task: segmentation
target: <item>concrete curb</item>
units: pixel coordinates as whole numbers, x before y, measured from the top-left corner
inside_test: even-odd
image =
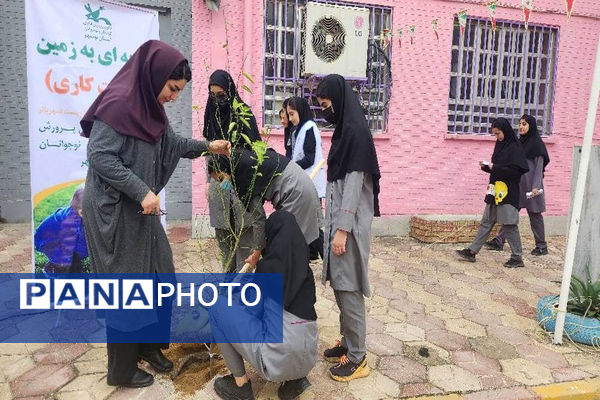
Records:
[[[592,378],[588,379],[559,383],[529,387],[527,389],[533,392],[536,399],[543,400],[600,400],[600,378]],[[447,394],[443,395],[437,395],[412,397],[405,400],[466,400],[469,395]]]
[[[600,378],[592,378],[594,379],[589,379],[539,386],[530,388],[539,395],[542,400],[596,400],[600,399]]]
[[[407,400],[413,400],[411,399],[420,400],[461,400],[465,399],[461,396],[456,394],[450,394],[448,395],[442,395],[428,396],[424,396],[408,398]]]

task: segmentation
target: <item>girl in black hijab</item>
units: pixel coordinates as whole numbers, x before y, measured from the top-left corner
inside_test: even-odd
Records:
[[[319,134],[320,140],[320,133],[313,121],[313,113],[307,100],[301,97],[293,97],[288,100],[287,111],[289,121],[295,128],[296,130],[292,144],[292,153],[290,158],[306,170],[314,165],[315,161],[316,145],[316,134]],[[320,197],[325,197],[323,193]]]
[[[366,359],[366,318],[364,296],[370,296],[368,277],[368,262],[371,238],[371,224],[374,216],[379,216],[378,200],[380,172],[374,142],[366,119],[357,96],[342,76],[333,74],[324,78],[317,88],[317,98],[327,121],[335,126],[327,163],[326,216],[322,283],[330,280],[341,315],[340,319],[342,339],[337,345],[325,351],[324,357],[339,359],[339,363],[330,369],[331,378],[340,381],[346,381],[367,376],[370,372]]]
[[[519,139],[526,154],[529,171],[522,176],[520,182],[520,208],[526,208],[530,220],[530,224],[535,240],[536,247],[530,253],[536,256],[548,254],[547,245],[545,238],[545,231],[542,213],[546,210],[543,180],[545,169],[550,160],[546,147],[538,131],[535,117],[526,114],[521,117],[519,127],[520,137]],[[502,229],[494,239],[486,243],[486,247],[492,250],[502,251],[504,243],[504,233]]]
[[[203,136],[209,140],[224,139],[232,142],[233,147],[245,143],[242,134],[247,136],[250,141],[257,141],[261,140],[256,120],[249,107],[242,100],[239,96],[236,86],[230,74],[222,70],[216,70],[211,75],[209,79],[209,94],[205,110]],[[236,125],[234,129],[230,132],[230,125],[233,121]]]
[[[318,166],[319,168],[312,179],[317,191],[320,201],[325,197],[326,191],[325,169],[320,165],[323,159],[322,142],[319,128],[314,121],[313,111],[305,98],[301,97],[292,97],[288,103],[287,109],[290,123],[296,127],[295,138],[292,148],[292,153],[291,160],[297,163],[310,176]],[[320,229],[319,239],[310,244],[310,257],[311,261],[323,256],[324,233]]]
[[[222,264],[224,273],[242,269],[245,260],[256,247],[265,240],[259,238],[262,234],[253,232],[252,226],[254,222],[252,216],[245,212],[234,192],[221,190],[218,182],[210,177],[216,173],[209,166],[207,179],[208,183],[208,197],[210,220],[211,225],[215,230],[215,236],[220,249]],[[203,136],[209,140],[224,139],[230,141],[234,150],[239,147],[249,147],[246,139],[253,142],[261,140],[256,120],[250,109],[240,98],[235,83],[227,71],[217,70],[210,75],[208,87],[209,91],[205,110]]]
[[[221,177],[230,181],[243,205],[249,210],[253,198],[263,198],[269,185],[276,177],[280,175],[290,162],[290,160],[271,149],[267,149],[264,156],[264,160],[259,163],[255,154],[252,150],[241,149],[232,152],[229,158],[223,156],[217,157],[212,157],[212,161],[209,168],[222,172]]]
[[[219,348],[232,375],[216,378],[214,385],[215,391],[222,399],[254,399],[252,388],[244,366],[244,360],[250,363],[263,378],[270,381],[283,382],[278,391],[279,398],[285,400],[295,399],[311,385],[306,377],[317,361],[318,331],[316,321],[317,317],[314,305],[316,301],[314,278],[308,262],[308,255],[304,237],[293,215],[285,211],[279,210],[271,214],[266,223],[266,246],[263,252],[263,258],[258,262],[256,273],[278,273],[283,275],[283,304],[278,307],[283,306],[283,343],[220,343]],[[269,306],[265,303],[262,320],[268,320]],[[219,326],[221,332],[228,332],[228,326]],[[230,321],[222,321],[226,325]]]
[[[496,136],[497,140],[492,157],[491,163],[480,162],[481,169],[490,174],[488,189],[485,199],[486,205],[479,229],[473,242],[467,249],[457,250],[459,256],[467,261],[475,262],[475,257],[487,239],[495,223],[502,224],[504,235],[512,250],[511,258],[503,265],[508,268],[523,267],[521,242],[518,227],[520,192],[519,183],[522,175],[529,170],[524,150],[508,120],[504,118],[499,118],[492,123],[492,133]]]
[[[310,178],[298,165],[287,158],[271,149],[266,149],[263,153],[243,148],[237,148],[231,155],[229,159],[225,157],[213,158],[210,168],[221,172],[222,186],[234,191],[247,211],[251,214],[254,223],[253,227],[257,240],[254,252],[244,261],[254,266],[258,260],[262,247],[258,241],[259,234],[264,231],[265,214],[262,203],[267,200],[271,202],[275,209],[288,211],[293,214],[304,235],[307,245],[319,238],[319,228],[322,217],[321,210],[315,187]]]
[[[290,98],[284,100],[282,108],[279,112],[280,121],[284,129],[284,143],[285,153],[286,157],[291,159],[292,155],[292,146],[295,139],[294,134],[295,128],[289,120],[289,116],[287,112],[287,106]]]
[[[292,145],[292,154],[291,159],[298,164],[310,175],[323,158],[320,131],[314,120],[313,112],[307,100],[302,97],[293,97],[288,101],[287,111],[290,123],[296,127],[295,140]],[[317,189],[320,198],[324,198],[325,194],[325,179],[324,170],[320,170],[313,180]]]

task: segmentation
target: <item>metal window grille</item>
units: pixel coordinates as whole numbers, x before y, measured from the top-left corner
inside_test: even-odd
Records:
[[[496,32],[492,30],[491,22],[487,19],[469,18],[462,36],[457,18],[455,18],[451,58],[448,123],[448,131],[463,134],[488,134],[494,119],[498,117],[505,117],[516,127],[520,118],[525,112],[537,118],[540,135],[550,135],[552,131],[552,113],[556,68],[556,60],[558,45],[558,30],[553,27],[531,24],[527,30],[522,23],[497,21]]]
[[[263,111],[264,126],[280,126],[279,112],[285,99],[292,96],[302,96],[308,99],[316,115],[316,122],[322,127],[328,124],[323,120],[314,94],[322,76],[303,76],[303,65],[306,0],[265,0],[264,41]],[[364,7],[370,9],[370,29],[367,68],[367,79],[348,81],[359,96],[372,131],[382,131],[386,129],[388,114],[388,106],[391,95],[391,45],[384,49],[381,45],[381,32],[392,27],[391,8],[339,1],[327,0],[310,0],[321,3]]]

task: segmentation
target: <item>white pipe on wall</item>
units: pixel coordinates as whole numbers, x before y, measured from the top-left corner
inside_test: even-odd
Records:
[[[253,70],[251,49],[252,27],[252,1],[244,1],[244,33],[243,56],[243,70],[253,75]],[[247,100],[246,102],[250,108],[252,108],[253,102],[253,95],[247,95]]]

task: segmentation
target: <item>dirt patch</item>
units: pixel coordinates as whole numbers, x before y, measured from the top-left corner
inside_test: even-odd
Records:
[[[448,364],[449,360],[441,354],[439,349],[431,346],[426,346],[422,344],[418,344],[414,345],[406,345],[404,350],[404,354],[409,358],[420,363],[421,364],[427,366],[438,366]]]
[[[174,363],[174,374],[170,375],[173,380],[176,391],[185,394],[192,394],[205,387],[207,383],[216,375],[226,374],[228,371],[222,358],[214,358],[210,359],[208,351],[204,344],[171,344],[168,350],[164,350],[164,354]],[[218,349],[215,347],[214,351],[218,353]]]
[[[168,229],[168,238],[170,243],[183,243],[190,239],[191,235],[191,228],[186,226],[185,227],[181,226],[176,226]]]

